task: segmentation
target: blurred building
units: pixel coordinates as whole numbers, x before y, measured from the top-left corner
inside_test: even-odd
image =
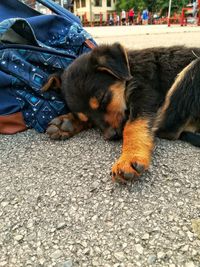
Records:
[[[41,4],[39,3],[35,0],[20,0],[23,2],[33,8],[44,14],[50,14],[51,12],[50,10]],[[53,0],[53,1],[67,9],[71,11],[71,12],[75,11],[73,9],[74,0]]]
[[[69,10],[76,15],[83,21],[94,22],[99,22],[101,18],[102,21],[108,21],[108,18],[112,17],[116,9],[115,7],[116,3],[117,0],[52,0],[55,2],[60,5]],[[20,0],[35,9],[44,14],[50,14],[51,12],[50,10],[39,3],[35,0]]]
[[[116,0],[74,0],[74,11],[75,15],[79,16],[81,19],[82,21],[85,17],[88,21],[98,21],[100,20],[100,16],[102,16],[102,20],[105,21],[108,19],[109,14],[110,14],[115,11]]]
[[[72,13],[74,11],[73,6],[74,8],[74,0],[52,0],[55,2],[59,4],[65,8],[71,11]]]

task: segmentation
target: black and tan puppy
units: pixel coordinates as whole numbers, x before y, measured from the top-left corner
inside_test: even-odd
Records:
[[[116,43],[112,45],[102,45],[93,49],[89,54],[84,54],[77,59],[62,73],[60,77],[52,76],[44,87],[45,91],[54,83],[58,88],[61,81],[61,92],[72,113],[58,117],[53,120],[46,131],[52,139],[63,139],[68,138],[85,129],[96,126],[101,129],[106,139],[111,140],[123,137],[122,153],[112,168],[112,179],[128,180],[141,175],[149,166],[154,145],[154,138],[156,134],[161,137],[169,139],[183,139],[199,147],[200,144],[200,61],[197,57],[200,53],[200,48],[173,47],[167,48],[156,48],[126,51],[120,44]]]

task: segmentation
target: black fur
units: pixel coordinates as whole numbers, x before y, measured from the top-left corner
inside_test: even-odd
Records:
[[[74,112],[83,112],[99,127],[103,130],[106,126],[101,118],[105,111],[105,108],[110,100],[111,94],[106,90],[117,80],[122,80],[126,81],[126,87],[125,96],[127,103],[127,112],[131,121],[139,117],[148,117],[150,130],[152,128],[159,109],[163,104],[168,91],[175,81],[178,74],[193,61],[196,60],[194,65],[192,70],[187,74],[181,84],[179,84],[179,88],[175,89],[171,100],[171,104],[167,111],[164,121],[159,126],[161,130],[157,130],[157,134],[162,137],[172,139],[177,139],[176,133],[171,135],[172,132],[176,132],[186,121],[192,115],[195,119],[200,117],[200,74],[199,59],[196,59],[196,54],[200,55],[200,48],[189,48],[182,46],[151,48],[140,50],[131,50],[127,52],[129,67],[127,64],[123,49],[118,43],[111,46],[104,45],[95,49],[91,53],[83,55],[76,60],[68,69],[66,69],[61,77],[62,83],[62,92],[65,99],[70,108]],[[102,103],[101,109],[95,111],[91,110],[88,103],[91,96],[96,96]],[[104,67],[110,69],[113,73],[100,69]],[[100,98],[107,92],[103,102]],[[192,81],[191,75],[196,75]]]
[[[106,139],[112,140],[123,136],[122,154],[112,168],[112,179],[126,180],[138,176],[149,167],[152,152],[154,145],[154,138],[156,134],[160,137],[173,140],[180,139],[191,143],[196,146],[200,146],[200,59],[195,55],[200,55],[200,48],[189,48],[182,46],[151,48],[140,50],[132,50],[126,51],[120,44],[99,46],[89,53],[81,56],[72,63],[61,75],[61,92],[72,113],[60,117],[50,123],[47,132],[52,139],[66,139],[81,131],[94,125],[102,130]]]

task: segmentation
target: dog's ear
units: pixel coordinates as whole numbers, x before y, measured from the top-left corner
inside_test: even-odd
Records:
[[[128,60],[127,53],[122,45],[118,43],[114,43],[113,45],[104,45],[101,47],[97,48],[97,50],[94,54],[94,56],[97,62],[97,70],[101,71],[105,71],[108,72],[120,80],[130,80],[132,77],[130,71],[129,63]]]
[[[56,90],[62,89],[61,88],[61,80],[60,73],[54,73],[56,74],[51,74],[48,79],[47,83],[45,84],[44,85],[41,89],[42,92],[45,92],[51,89]]]

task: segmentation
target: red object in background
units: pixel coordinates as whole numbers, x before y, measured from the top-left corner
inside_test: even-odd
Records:
[[[129,12],[129,18],[130,16],[133,17],[134,16],[134,12],[132,8]]]
[[[187,18],[185,16],[185,12],[194,10],[190,7],[187,8],[187,7],[183,8],[182,7],[181,20],[180,22],[181,26],[187,26]]]
[[[181,17],[181,21],[180,22],[181,26],[187,26],[187,20],[185,16],[185,12],[189,11],[193,11],[193,8],[191,7],[186,8],[188,7],[182,9]],[[198,5],[197,9],[198,7],[197,20],[197,25],[200,26],[200,0],[198,0]]]

